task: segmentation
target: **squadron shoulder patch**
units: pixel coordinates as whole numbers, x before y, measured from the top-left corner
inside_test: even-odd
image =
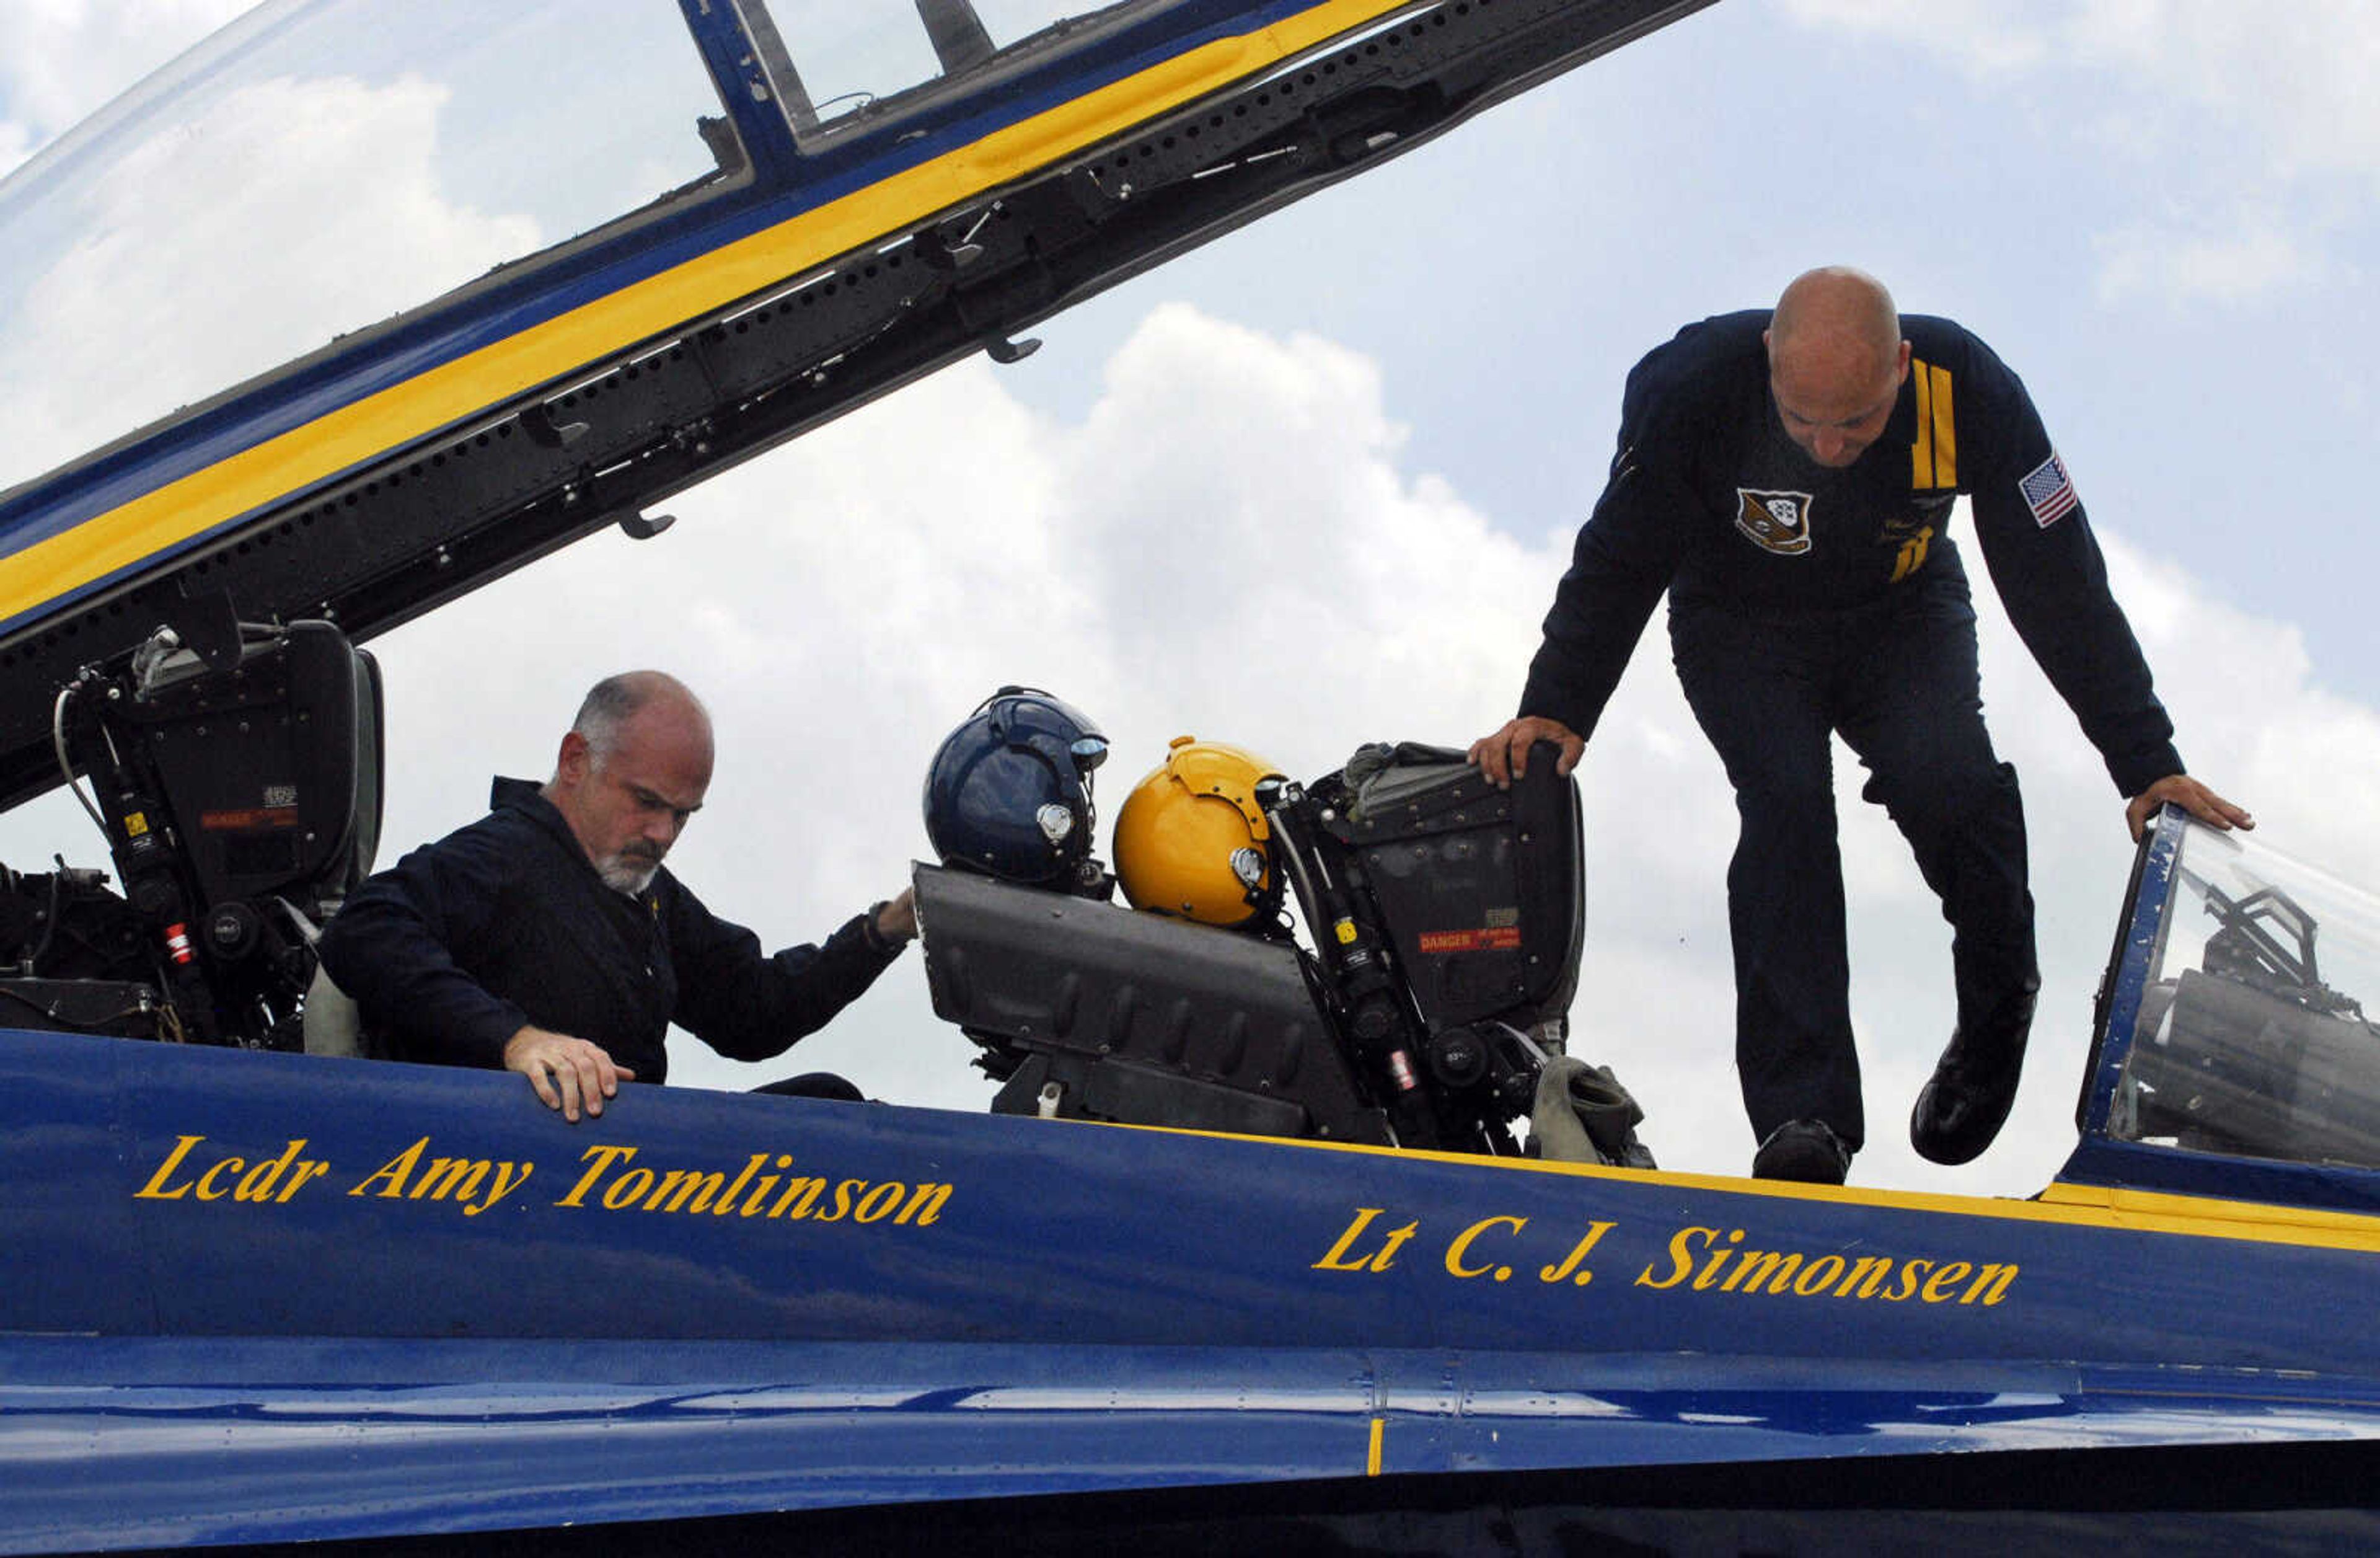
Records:
[[[2039,527],[2046,528],[2054,523],[2080,504],[2070,476],[2054,449],[2046,460],[2020,480],[2021,493]]]
[[[1740,505],[1734,524],[1740,532],[1756,544],[1779,555],[1800,555],[1811,550],[1812,541],[1808,521],[1813,496],[1807,493],[1764,491],[1737,488]]]

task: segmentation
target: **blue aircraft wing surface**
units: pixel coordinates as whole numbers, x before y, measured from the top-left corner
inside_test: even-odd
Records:
[[[2369,1217],[2216,1203],[2140,1210],[1808,1187],[675,1089],[637,1089],[577,1128],[533,1105],[509,1076],[0,1032],[0,1225],[16,1275],[0,1304],[0,1523],[27,1549],[712,1516],[743,1511],[1372,1476],[2223,1442],[2368,1440],[2380,1426],[2380,1344],[2337,1318],[2357,1306],[2380,1229]]]
[[[434,1357],[419,1348],[305,1338],[205,1345],[54,1343],[12,1345],[0,1392],[0,1455],[18,1471],[55,1465],[0,1491],[8,1551],[382,1535],[714,1518],[747,1513],[1446,1475],[1988,1455],[2042,1455],[2243,1443],[2353,1444],[2380,1437],[2370,1387],[2069,1366],[1811,1369],[1784,1359],[1340,1350],[683,1344],[590,1358],[584,1345],[454,1343]]]

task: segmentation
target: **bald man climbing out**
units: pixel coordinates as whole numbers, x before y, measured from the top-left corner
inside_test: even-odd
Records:
[[[2216,828],[2253,826],[2248,814],[2187,775],[2138,644],[2113,597],[2079,497],[2022,383],[1980,340],[1948,319],[1900,315],[1883,285],[1857,270],[1827,267],[1797,277],[1772,309],[1742,311],[1691,324],[1631,371],[1610,475],[1557,590],[1515,718],[1472,747],[1472,757],[1499,785],[1524,770],[1534,741],[1557,743],[1562,773],[1575,764],[1653,609],[1666,590],[1674,659],[1688,700],[1736,790],[1741,836],[1727,877],[1738,997],[1736,1058],[1760,1176],[1840,1184],[1865,1132],[1852,1029],[1829,738],[1839,732],[1869,773],[1862,796],[1886,806],[1952,926],[1958,1025],[1910,1121],[1915,1150],[1942,1164],[1970,1162],[1993,1141],[2013,1103],[2038,986],[2022,805],[2014,770],[1996,756],[1982,717],[1973,612],[1960,553],[1948,534],[1954,499],[1968,494],[1985,563],[2013,626],[2106,761],[2137,839],[2155,807],[2170,800]]]

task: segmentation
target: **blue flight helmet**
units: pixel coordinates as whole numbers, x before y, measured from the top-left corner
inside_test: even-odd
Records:
[[[944,738],[929,767],[922,799],[929,838],[942,862],[1024,883],[1072,889],[1098,871],[1088,858],[1096,836],[1091,774],[1108,754],[1107,738],[1087,716],[1044,691],[1011,686],[1001,688]]]

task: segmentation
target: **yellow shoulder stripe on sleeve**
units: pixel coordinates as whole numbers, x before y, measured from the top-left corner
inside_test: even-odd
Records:
[[[1911,368],[1915,405],[1915,430],[1912,451],[1912,486],[1915,491],[1933,487],[1933,445],[1930,398],[1929,365],[1920,359],[1913,359]]]
[[[1912,362],[1917,424],[1912,448],[1912,489],[1938,490],[1957,487],[1956,457],[1957,448],[1953,414],[1954,399],[1951,375],[1948,370],[1917,359]]]
[[[1936,483],[1938,488],[1955,488],[1958,484],[1957,465],[1957,442],[1953,418],[1954,399],[1952,379],[1949,371],[1937,365],[1928,365],[1927,373],[1931,383],[1931,400]]]

